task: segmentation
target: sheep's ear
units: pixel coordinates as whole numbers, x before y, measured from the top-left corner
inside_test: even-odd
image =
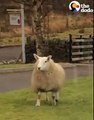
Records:
[[[52,57],[52,55],[49,55],[47,58],[48,62]]]
[[[39,58],[39,56],[34,53],[33,55],[36,60],[40,59]]]

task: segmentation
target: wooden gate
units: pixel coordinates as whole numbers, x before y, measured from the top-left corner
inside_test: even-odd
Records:
[[[93,49],[94,41],[92,36],[91,35],[87,38],[86,38],[81,35],[79,35],[81,36],[77,38],[73,38],[73,37],[70,33],[69,38],[69,60],[72,64],[73,61],[74,63],[77,62],[88,60],[94,60]]]

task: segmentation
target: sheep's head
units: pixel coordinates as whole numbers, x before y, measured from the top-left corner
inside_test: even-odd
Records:
[[[50,55],[46,57],[41,57],[35,54],[34,53],[34,57],[37,61],[37,70],[44,71],[48,70],[50,65],[50,61],[52,57],[51,55]]]

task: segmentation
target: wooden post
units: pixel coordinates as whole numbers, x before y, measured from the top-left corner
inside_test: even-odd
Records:
[[[80,35],[80,40],[82,37],[82,35]]]
[[[89,38],[92,38],[92,35],[89,35]]]
[[[21,23],[22,35],[22,57],[23,63],[26,63],[25,48],[25,41],[26,43],[25,36],[25,32],[24,19],[24,6],[25,5],[21,4]]]
[[[93,53],[93,55],[92,53],[93,57],[93,61],[94,59],[94,37],[92,38],[93,40],[93,51],[92,49]]]
[[[81,48],[80,47],[79,52],[83,52],[85,51]],[[83,45],[82,41],[80,41],[79,44],[81,47]],[[79,55],[79,57],[84,57],[84,55]],[[82,39],[82,37],[84,36],[80,35],[80,39]]]
[[[69,34],[69,61],[71,64],[72,60],[72,36],[73,35]]]
[[[92,55],[92,59],[94,60],[94,35],[93,38],[90,34],[90,38],[93,39],[92,46],[93,44],[92,53],[93,51]]]
[[[1,38],[1,26],[0,28],[0,40]]]

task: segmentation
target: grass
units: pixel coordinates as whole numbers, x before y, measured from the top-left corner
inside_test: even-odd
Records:
[[[0,67],[0,69],[6,68],[4,69],[10,68],[14,68],[12,69],[19,68],[31,68],[35,65],[33,64],[1,64]]]
[[[69,38],[69,34],[75,35],[79,35],[82,34],[78,32],[83,28],[80,29],[73,29],[65,30],[64,32],[58,33],[52,33],[48,36],[50,36],[50,39],[57,38],[61,39],[65,39],[68,40]],[[5,38],[1,38],[0,41],[0,46],[10,46],[17,45],[21,45],[21,40],[22,42],[21,37],[3,37]],[[83,35],[86,36],[92,34],[93,36],[93,28],[84,28],[84,31]],[[33,36],[32,35],[32,37],[33,37]]]
[[[9,37],[1,38],[0,41],[0,46],[8,46],[17,45],[21,45],[21,40],[22,42],[21,37],[17,37],[13,36],[15,37]]]
[[[81,33],[79,33],[80,29],[73,29],[75,30],[69,29],[71,30],[67,30],[62,33],[56,33],[55,37],[56,35],[56,38],[65,39],[63,38],[68,39],[69,38],[69,34],[75,35],[78,36],[76,35],[81,35]],[[84,28],[84,31],[83,36],[84,36],[87,37],[85,36],[89,37],[89,35],[93,35],[93,28]],[[53,38],[53,37],[52,36],[52,38]]]
[[[36,98],[36,95],[30,90],[32,89],[26,89],[15,91],[10,92],[6,93],[1,93],[0,96],[0,120],[92,120],[92,78],[90,77],[82,77],[84,78],[79,78],[79,80],[74,83],[73,80],[67,81],[63,90],[60,95],[61,97],[60,103],[56,106],[53,106],[50,101],[47,103],[43,100],[44,96],[42,96],[42,100],[41,105],[40,107],[36,107],[34,106]]]

